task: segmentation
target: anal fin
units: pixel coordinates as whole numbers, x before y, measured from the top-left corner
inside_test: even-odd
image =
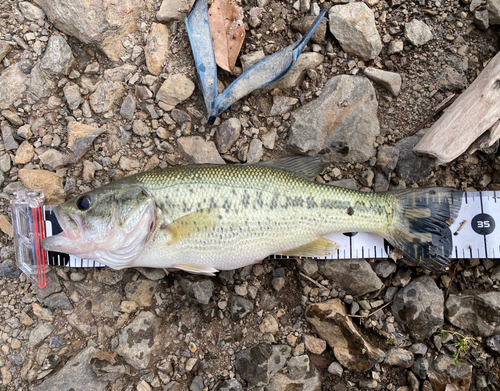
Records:
[[[174,268],[186,271],[194,274],[198,274],[210,276],[215,276],[215,275],[219,270],[216,269],[211,267],[199,266],[195,265],[183,264],[177,264],[169,266],[169,268]]]
[[[281,255],[289,256],[308,257],[316,258],[323,257],[330,255],[338,249],[339,245],[332,241],[321,237],[316,240],[299,247],[281,253]]]

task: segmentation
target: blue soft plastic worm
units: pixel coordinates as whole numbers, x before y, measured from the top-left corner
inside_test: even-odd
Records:
[[[213,124],[217,117],[235,102],[255,90],[266,86],[278,80],[284,76],[291,70],[299,56],[321,22],[326,13],[326,9],[320,13],[303,37],[298,41],[276,53],[260,61],[241,75],[221,94],[217,96],[217,69],[208,18],[208,9],[207,0],[196,0],[185,21],[207,109],[209,125]]]

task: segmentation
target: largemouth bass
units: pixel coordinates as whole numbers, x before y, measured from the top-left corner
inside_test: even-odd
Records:
[[[177,167],[136,174],[109,184],[68,201],[54,210],[63,232],[58,235],[46,238],[42,244],[45,249],[72,254],[76,256],[101,262],[115,269],[138,267],[175,268],[201,274],[211,275],[219,270],[233,269],[259,262],[272,254],[306,257],[324,257],[334,253],[338,245],[322,236],[336,232],[376,232],[416,263],[432,270],[442,270],[447,264],[451,249],[451,233],[448,227],[456,216],[461,204],[461,194],[458,190],[441,188],[413,189],[384,193],[366,193],[326,185],[311,181],[325,168],[318,158],[284,158],[251,165],[197,165]]]

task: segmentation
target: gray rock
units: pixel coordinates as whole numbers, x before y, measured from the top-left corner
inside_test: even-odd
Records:
[[[0,155],[0,171],[3,173],[10,171],[11,165],[11,160],[9,154],[5,153],[6,154]]]
[[[483,337],[489,337],[496,334],[500,334],[500,292],[465,291],[458,295],[451,294],[446,302],[446,318],[455,326]]]
[[[190,391],[203,391],[204,385],[202,376],[195,376],[190,386]]]
[[[253,311],[254,307],[252,302],[242,297],[237,295],[233,295],[231,299],[231,316],[234,321],[237,321],[243,318]]]
[[[32,349],[36,347],[42,342],[51,334],[53,330],[53,326],[47,323],[39,323],[31,332],[29,336],[28,343],[28,348]]]
[[[375,91],[369,80],[363,77],[342,75],[334,77],[327,82],[320,97],[292,113],[292,124],[287,148],[291,151],[296,153],[317,156],[328,162],[362,162],[366,161],[375,155],[374,141],[380,130],[377,114],[378,106]]]
[[[26,89],[27,75],[23,73],[17,64],[13,64],[3,71],[0,76],[0,110],[6,109],[10,106],[17,100],[22,97]]]
[[[373,186],[373,182],[375,174],[374,173],[370,168],[362,173],[359,179],[359,181],[362,186],[369,187],[369,188]]]
[[[425,44],[433,38],[432,31],[428,25],[421,21],[416,19],[414,19],[405,25],[405,36],[413,45],[417,46],[421,46]]]
[[[150,89],[143,85],[137,85],[135,89],[135,94],[138,100],[140,101],[144,101],[149,99],[153,97],[153,95]]]
[[[358,185],[356,180],[352,178],[347,178],[349,179],[345,179],[334,181],[328,182],[327,185],[343,188],[354,190],[358,190]]]
[[[389,190],[390,184],[388,176],[380,172],[375,173],[374,190],[376,192],[384,192]]]
[[[193,82],[189,78],[183,74],[170,74],[168,78],[164,82],[158,91],[156,95],[156,101],[160,101],[165,103],[168,105],[175,106],[179,103],[189,98],[192,94],[194,90],[195,86]]]
[[[302,34],[305,34],[316,18],[316,16],[312,15],[310,16],[306,16],[299,19],[294,20],[291,25],[292,29],[296,30]],[[320,45],[324,43],[326,38],[327,23],[325,19],[323,19],[312,36],[311,41]]]
[[[153,303],[153,298],[155,293],[158,286],[157,282],[149,280],[140,279],[129,283],[125,287],[125,294],[128,300],[131,300],[136,302],[138,306],[145,307],[150,307]]]
[[[426,354],[428,349],[426,345],[423,343],[416,343],[411,346],[410,345],[409,351],[417,355],[424,355]]]
[[[109,382],[100,380],[91,368],[90,362],[91,358],[98,351],[95,347],[88,346],[67,362],[59,371],[36,387],[35,386],[34,391],[86,391],[90,390],[95,391],[101,391],[105,389]]]
[[[242,72],[245,72],[254,65],[259,62],[266,57],[264,51],[262,50],[257,50],[259,51],[251,52],[251,53],[240,56],[240,60],[242,65]]]
[[[40,62],[40,68],[45,72],[50,75],[58,77],[69,74],[75,62],[71,49],[64,38],[59,35],[52,35],[49,39],[45,52]]]
[[[300,270],[305,274],[310,277],[314,278],[317,276],[319,268],[317,260],[313,259],[303,258],[301,264],[298,265],[299,270]]]
[[[438,76],[437,84],[441,90],[450,91],[459,91],[465,89],[467,86],[467,80],[465,76],[453,68],[451,67],[446,67]]]
[[[63,90],[64,96],[67,102],[68,106],[70,110],[76,110],[84,100],[80,93],[80,89],[78,85],[73,83],[68,83],[64,86]]]
[[[130,94],[125,97],[121,106],[120,113],[121,116],[129,121],[133,119],[136,108],[136,102],[134,98],[131,94]]]
[[[59,292],[45,298],[43,301],[43,304],[50,309],[54,309],[59,308],[65,310],[71,310],[74,308],[73,307],[67,296],[64,292]]]
[[[207,141],[203,138],[199,136],[190,136],[188,137],[180,137],[177,141],[180,151],[189,162],[195,164],[211,163],[212,164],[225,164],[224,160],[220,156],[213,141]]]
[[[118,337],[119,344],[115,352],[123,357],[127,363],[138,370],[145,369],[148,367],[153,350],[157,348],[158,344],[158,334],[161,322],[161,319],[150,312],[141,312],[130,324],[121,330]]]
[[[220,153],[227,153],[240,136],[241,128],[241,122],[236,118],[231,118],[225,121],[217,128],[215,141],[218,149]]]
[[[429,370],[429,362],[426,357],[421,356],[416,359],[411,367],[411,370],[419,379],[424,380],[426,379],[428,370]]]
[[[12,110],[2,110],[1,113],[2,116],[9,121],[12,125],[17,126],[21,126],[25,123],[24,122],[20,116],[16,113],[11,111]]]
[[[141,136],[144,136],[149,135],[150,131],[149,127],[141,120],[135,120],[133,123],[132,129],[134,134]]]
[[[21,274],[21,270],[16,267],[15,263],[11,260],[6,260],[0,264],[0,277],[11,278],[18,278]]]
[[[88,300],[83,300],[77,304],[75,310],[68,317],[68,321],[70,325],[74,328],[78,330],[86,336],[90,336],[92,329],[90,325],[93,321],[91,310],[91,302]]]
[[[354,259],[350,260],[340,260],[333,262],[319,262],[319,266],[320,274],[328,278],[337,283],[339,289],[345,290],[347,294],[355,296],[360,296],[370,292],[376,291],[382,288],[383,284],[372,269],[369,263],[362,259]]]
[[[10,362],[14,365],[18,367],[22,366],[23,363],[26,357],[26,351],[24,351],[17,355],[8,355],[8,358]]]
[[[416,135],[402,139],[395,145],[399,150],[399,159],[396,167],[396,171],[403,180],[409,185],[427,180],[432,174],[433,164],[432,160],[416,156],[413,152],[414,147],[422,137],[422,134],[418,133]]]
[[[262,93],[270,91],[276,88],[282,90],[296,87],[304,80],[306,73],[309,69],[313,69],[320,65],[324,61],[324,56],[319,53],[313,52],[306,53],[302,53],[297,60],[293,68],[289,71],[287,75],[281,79],[262,89]]]
[[[343,5],[334,6],[330,9],[329,13],[330,31],[339,42],[342,48],[346,53],[359,56],[364,60],[370,60],[375,58],[380,52],[382,48],[382,42],[379,34],[376,28],[375,20],[373,11],[363,2],[356,2]]]
[[[361,389],[377,389],[378,387],[378,382],[374,379],[362,379],[364,380],[360,380],[358,384]]]
[[[273,345],[261,343],[250,348],[243,350],[236,354],[236,371],[242,379],[250,383],[250,385],[260,387],[267,385],[273,377],[285,364],[291,352],[291,347],[284,345]]]
[[[267,311],[271,310],[275,307],[280,303],[280,299],[266,292],[261,291],[259,295],[260,307],[262,310]]]
[[[38,19],[42,19],[45,17],[45,13],[40,8],[33,4],[25,1],[23,1],[18,3],[18,6],[20,11],[24,17],[25,18],[30,21],[37,21]]]
[[[284,391],[292,389],[299,389],[303,391],[320,391],[322,386],[320,373],[316,368],[307,355],[291,357],[287,364],[288,374],[281,373],[277,373],[272,379],[269,384],[265,387],[265,391]]]
[[[500,281],[500,265],[498,265],[491,269],[491,271],[490,278],[494,281]],[[2,170],[2,166],[0,164],[0,170]],[[0,160],[2,159],[0,156]],[[10,168],[10,165],[9,166]]]
[[[177,109],[173,109],[170,113],[171,118],[179,125],[181,125],[185,123],[188,123],[192,121],[190,115],[187,113],[181,110]]]
[[[486,2],[486,6],[488,10],[489,22],[492,25],[499,25],[500,23],[500,1],[498,0],[487,0]]]
[[[263,145],[266,149],[273,150],[275,146],[275,144],[277,137],[277,128],[273,128],[266,133],[265,133],[261,136],[263,144]]]
[[[156,281],[163,279],[166,275],[165,271],[163,269],[155,268],[148,268],[143,267],[135,269],[138,271],[149,280]]]
[[[123,97],[124,93],[124,89],[123,85],[119,82],[115,82],[110,80],[105,80],[99,84],[95,91],[90,97],[90,104],[93,111],[98,114],[106,112],[112,109],[115,102]]]
[[[120,55],[124,49],[122,42],[128,34],[133,32],[140,13],[144,8],[144,3],[139,0],[128,0],[109,3],[101,0],[90,3],[70,0],[62,2],[53,0],[41,0],[39,4],[45,12],[48,18],[58,30],[75,37],[82,42],[89,45],[95,46],[104,52],[112,61],[118,61]]]
[[[489,27],[489,13],[487,9],[482,8],[480,9],[476,9],[473,14],[474,18],[474,24],[481,30],[487,30]]]
[[[97,316],[103,318],[114,318],[115,314],[120,309],[121,296],[120,292],[111,290],[104,293],[96,297],[92,301],[92,305],[91,312],[93,316]]]
[[[494,351],[498,353],[500,353],[500,334],[496,335],[487,339],[486,342],[486,346],[487,346]]]
[[[62,291],[62,287],[59,281],[57,276],[53,272],[49,272],[46,276],[46,284],[45,288],[41,289],[36,285],[32,285],[34,291],[38,299],[43,302],[44,299],[55,293]]]
[[[226,380],[221,382],[216,385],[214,391],[243,391],[243,387],[240,382],[233,378],[233,379]]]
[[[124,64],[124,65],[110,69],[105,70],[104,75],[104,79],[113,81],[118,82],[126,82],[129,77],[137,70],[137,66],[130,64]]]
[[[284,114],[292,110],[293,106],[297,104],[299,100],[296,98],[289,97],[278,95],[273,95],[273,104],[269,113],[269,116],[275,116]]]
[[[163,0],[159,10],[156,15],[157,20],[161,22],[179,21],[183,21],[189,11],[191,7],[195,0]]]
[[[394,54],[402,52],[404,49],[404,43],[400,40],[394,40],[389,43],[388,52],[390,54]]]
[[[22,72],[28,75],[31,71],[33,69],[33,65],[31,61],[27,58],[24,58],[22,57],[18,64],[18,65]],[[25,50],[26,50],[30,47],[26,46]]]
[[[122,280],[125,273],[127,269],[117,270],[113,270],[109,268],[105,268],[104,270],[96,269],[93,276],[94,280],[99,283],[103,283],[109,286],[113,286]]]
[[[459,361],[458,365],[456,364],[454,359],[450,356],[440,355],[433,363],[431,368],[428,372],[427,377],[432,385],[434,390],[443,390],[451,385],[456,387],[454,389],[460,391],[467,391],[470,389],[472,378],[472,365],[463,361]]]
[[[209,303],[211,298],[213,295],[214,285],[211,279],[207,278],[200,278],[192,276],[187,276],[181,279],[181,286],[185,293],[188,295],[189,299],[194,301],[200,304],[205,305]]]
[[[74,158],[68,154],[55,149],[50,148],[38,156],[41,162],[47,169],[51,170],[55,170],[60,168],[72,162],[74,162]]]
[[[18,128],[17,131],[18,136],[19,136],[26,140],[30,139],[32,136],[33,135],[31,131],[31,125],[27,124]]]
[[[257,138],[251,140],[247,155],[247,159],[246,162],[250,164],[259,162],[261,159],[263,155],[263,145],[262,141]]]
[[[389,176],[396,167],[399,157],[400,151],[398,148],[390,146],[382,146],[378,151],[377,157],[377,161],[375,167],[377,171]]]
[[[369,67],[364,70],[364,75],[372,80],[386,89],[394,96],[398,96],[401,90],[402,80],[400,75],[396,73],[392,72],[384,71],[373,67]]]
[[[444,322],[444,302],[443,293],[437,286],[433,279],[425,275],[412,281],[395,295],[391,309],[394,316],[398,323],[414,338],[420,340],[430,337]]]
[[[373,269],[377,275],[378,276],[382,278],[386,278],[396,271],[397,266],[393,261],[387,260],[383,260],[379,262],[378,262],[374,265]]]
[[[1,125],[0,126],[2,133],[2,140],[6,150],[16,150],[19,146],[18,142],[15,139],[13,135],[13,130],[7,121],[2,121]]]
[[[392,366],[396,366],[405,368],[409,368],[413,365],[414,361],[414,357],[412,353],[404,349],[398,347],[394,347],[389,350],[386,354],[385,361],[388,364]]]
[[[32,100],[34,103],[40,99],[50,97],[52,92],[50,87],[47,82],[38,64],[31,71],[29,80],[27,84],[28,85],[27,98]]]
[[[98,136],[104,132],[104,128],[97,128],[93,126],[84,124],[76,121],[73,121],[68,124],[67,130],[68,136],[68,149],[74,154],[74,158],[78,161],[88,150],[92,145],[94,141]]]
[[[342,376],[343,372],[343,369],[339,362],[335,361],[333,361],[329,366],[327,370],[328,372],[329,373],[335,376]]]

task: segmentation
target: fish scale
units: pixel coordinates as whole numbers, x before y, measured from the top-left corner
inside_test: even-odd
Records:
[[[290,173],[265,167],[244,165],[224,166],[207,166],[155,171],[135,176],[150,195],[160,202],[167,224],[197,210],[214,211],[215,217],[209,231],[194,233],[180,242],[172,245],[166,238],[155,238],[153,245],[147,249],[142,261],[158,265],[165,264],[164,254],[168,253],[169,264],[209,265],[219,270],[243,266],[261,260],[270,254],[284,252],[311,242],[321,236],[332,232],[358,230],[377,232],[387,232],[392,208],[391,196],[384,194],[362,193],[312,182]],[[349,208],[354,212],[350,215]]]

